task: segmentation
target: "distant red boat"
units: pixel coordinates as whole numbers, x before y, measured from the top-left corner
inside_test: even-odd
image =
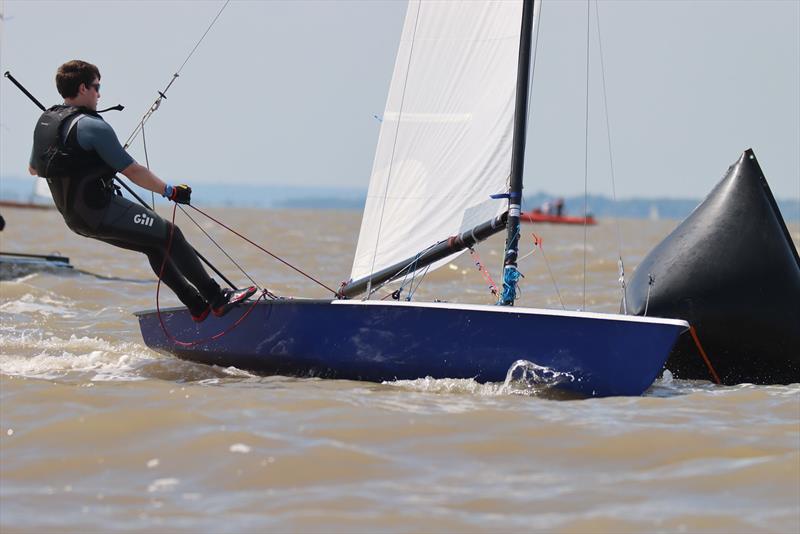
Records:
[[[539,223],[567,224],[574,225],[597,225],[595,218],[591,215],[584,217],[549,214],[543,213],[541,210],[535,209],[531,211],[521,213],[520,220],[524,222]]]

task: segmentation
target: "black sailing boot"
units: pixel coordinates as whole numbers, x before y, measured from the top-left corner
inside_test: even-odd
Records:
[[[238,304],[244,302],[254,294],[258,290],[254,285],[246,288],[235,290],[227,288],[221,290],[218,297],[211,303],[211,308],[215,316],[221,317]]]
[[[193,321],[197,323],[203,322],[207,317],[211,310],[211,306],[198,294],[189,305],[187,305],[188,308]]]

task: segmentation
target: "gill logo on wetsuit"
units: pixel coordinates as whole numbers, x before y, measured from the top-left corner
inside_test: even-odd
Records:
[[[150,227],[152,227],[154,220],[153,218],[148,216],[144,214],[136,214],[133,219],[133,223],[139,224]]]

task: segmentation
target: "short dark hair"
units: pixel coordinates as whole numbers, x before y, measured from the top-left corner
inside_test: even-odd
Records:
[[[78,95],[80,85],[84,84],[88,87],[93,83],[95,79],[100,79],[100,73],[98,68],[93,64],[80,60],[71,60],[61,65],[58,69],[55,77],[57,89],[60,94],[63,98],[72,98]]]

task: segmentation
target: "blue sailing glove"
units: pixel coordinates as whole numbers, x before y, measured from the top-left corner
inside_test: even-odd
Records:
[[[192,188],[184,183],[176,186],[166,185],[163,195],[165,197],[169,200],[182,204],[188,204],[190,203]]]

